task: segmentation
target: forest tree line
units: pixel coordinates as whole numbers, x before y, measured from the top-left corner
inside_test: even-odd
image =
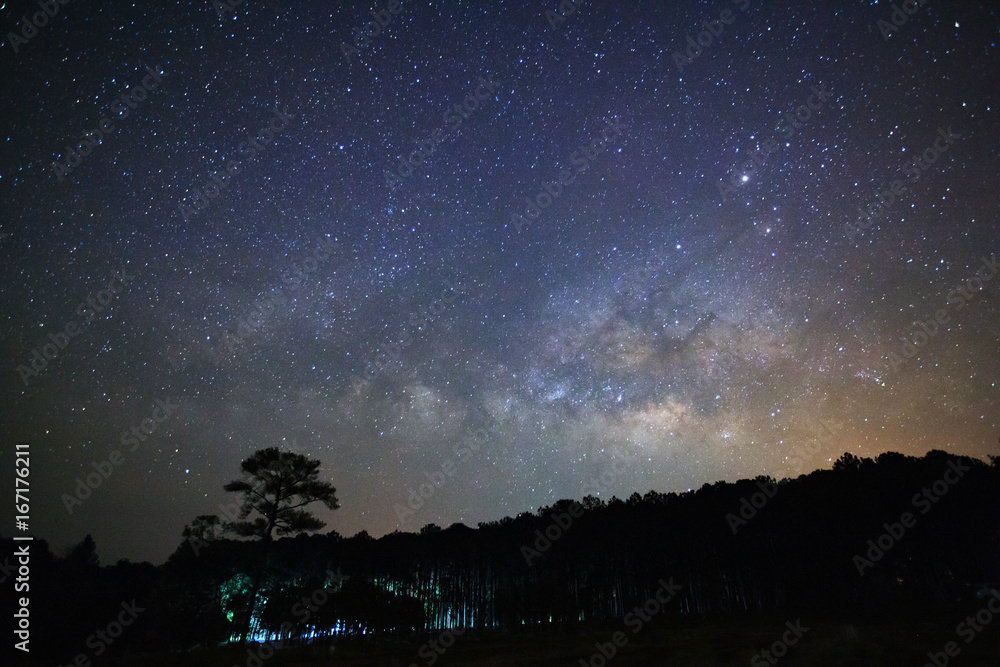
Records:
[[[88,638],[128,602],[143,610],[114,646],[115,651],[163,651],[212,646],[241,640],[241,628],[250,627],[249,639],[294,642],[365,641],[375,636],[416,637],[454,627],[474,634],[598,629],[612,626],[653,595],[665,580],[679,587],[661,616],[713,619],[785,613],[842,620],[873,614],[917,614],[928,606],[958,604],[1000,579],[1000,457],[985,462],[934,450],[921,459],[888,452],[873,460],[845,454],[833,467],[779,482],[768,477],[710,484],[683,494],[655,492],[604,501],[593,496],[478,525],[426,526],[418,533],[392,533],[375,540],[364,532],[347,539],[334,532],[252,541],[219,535],[217,518],[201,517],[190,525],[177,549],[163,566],[124,562],[102,567],[90,537],[62,558],[52,555],[44,541],[35,541],[32,564],[32,620],[38,647],[57,660],[69,661],[88,645]],[[4,611],[14,608],[13,587],[3,586]],[[13,541],[3,538],[3,554],[13,553]]]

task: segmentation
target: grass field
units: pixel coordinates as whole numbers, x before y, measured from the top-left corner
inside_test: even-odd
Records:
[[[597,667],[603,664],[600,660],[588,661],[597,654],[596,642],[607,644],[615,631],[622,630],[628,641],[607,664],[624,667],[661,666],[751,665],[753,657],[779,639],[785,629],[783,620],[774,623],[730,624],[653,624],[636,634],[621,626],[586,635],[578,634],[493,637],[461,636],[449,649],[437,654],[436,666],[503,667],[579,667],[582,659]],[[962,667],[1000,667],[1000,627],[985,626],[970,643],[955,634],[955,626],[871,624],[862,627],[842,624],[810,624],[803,619],[803,626],[810,628],[777,664],[782,666],[839,667],[921,667],[929,663],[927,651],[942,652],[948,641],[955,641],[961,653],[947,662]],[[260,663],[269,667],[404,667],[430,665],[429,652],[418,654],[423,641],[388,641],[362,642],[338,641],[331,655],[325,647],[302,647],[279,652]],[[186,667],[256,666],[258,662],[247,657],[247,650],[224,649],[164,657],[144,656],[124,660],[119,664],[149,667],[174,667],[180,658]],[[757,665],[770,664],[758,657]]]

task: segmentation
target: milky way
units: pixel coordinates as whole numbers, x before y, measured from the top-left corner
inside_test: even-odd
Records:
[[[892,4],[684,3],[517,2],[283,3],[249,0],[233,6],[205,1],[121,7],[71,2],[25,39],[21,19],[38,5],[10,1],[0,12],[5,41],[0,55],[6,112],[2,145],[2,321],[4,450],[21,440],[32,443],[33,524],[59,549],[93,533],[103,559],[165,559],[194,515],[216,512],[242,459],[263,446],[282,446],[319,458],[343,505],[322,517],[342,535],[496,520],[568,498],[676,491],[761,474],[792,476],[829,465],[846,450],[861,456],[935,449],[981,457],[998,451],[998,235],[997,6],[927,2],[895,17]],[[83,500],[75,488],[115,451],[123,461]]]

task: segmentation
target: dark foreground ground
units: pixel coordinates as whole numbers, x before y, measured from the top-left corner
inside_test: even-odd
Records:
[[[608,643],[614,630],[623,630],[629,642],[607,663],[608,667],[739,665],[761,666],[771,664],[756,654],[781,638],[785,621],[772,623],[680,625],[652,624],[636,635],[624,626],[586,635],[480,637],[462,636],[433,663],[439,666],[502,667],[578,667],[596,654],[595,642]],[[956,635],[956,626],[963,618],[950,617],[949,624],[894,624],[890,622],[859,625],[809,622],[802,618],[802,626],[810,628],[776,665],[848,667],[853,666],[931,666],[927,652],[942,653],[948,641],[955,641],[960,652],[954,659],[941,653],[937,667],[947,664],[959,667],[1000,667],[1000,616],[966,642],[970,634]],[[327,648],[300,648],[278,653],[260,664],[270,667],[316,667],[322,666],[383,667],[409,667],[433,664],[419,654],[422,642],[388,641],[362,644],[340,641],[331,655],[325,655]],[[150,667],[175,667],[180,659],[186,667],[260,666],[248,657],[245,650],[222,650],[165,657],[143,656],[120,664]],[[599,659],[588,663],[598,667],[603,664]]]

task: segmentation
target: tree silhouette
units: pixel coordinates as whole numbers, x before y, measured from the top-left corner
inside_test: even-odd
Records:
[[[224,491],[244,494],[238,521],[226,522],[225,529],[242,537],[255,537],[266,545],[271,543],[274,531],[280,536],[322,529],[326,524],[301,508],[315,502],[321,502],[333,511],[340,507],[332,484],[318,480],[320,462],[311,460],[300,454],[282,451],[274,447],[259,450],[241,463],[242,479],[232,481],[224,486]],[[263,578],[263,573],[258,564],[251,574],[252,585],[248,597],[245,614],[241,620],[240,644],[245,644],[249,634]]]
[[[93,565],[96,548],[91,538],[55,557],[36,537],[32,552],[32,602],[38,614],[40,664],[69,664],[65,658],[79,653],[96,627],[121,613],[123,600],[144,609],[136,628],[116,639],[106,664],[205,664],[190,649],[212,653],[221,643],[280,641],[316,658],[343,638],[345,652],[361,651],[368,642],[406,641],[412,648],[447,631],[470,630],[462,639],[474,648],[477,639],[540,633],[605,633],[656,595],[662,577],[683,588],[653,620],[650,635],[676,636],[674,623],[751,623],[792,613],[865,627],[869,618],[892,618],[894,624],[925,624],[939,612],[961,619],[1000,581],[1000,451],[981,461],[936,450],[921,458],[886,452],[873,459],[846,456],[837,470],[819,469],[767,491],[775,481],[767,476],[708,484],[680,494],[651,491],[639,497],[628,491],[622,500],[583,499],[570,524],[553,520],[576,508],[570,499],[470,528],[460,524],[374,538],[363,531],[349,538],[324,530],[288,538],[222,539],[215,516],[197,516],[185,530],[185,540],[163,567],[146,564]],[[941,497],[939,481],[947,470],[961,478],[925,516],[912,497],[925,488]],[[16,543],[0,535],[0,576],[14,577]],[[886,549],[883,535],[900,536],[902,512],[916,514],[919,523]],[[541,538],[552,543],[528,564],[521,550]],[[12,606],[13,586],[0,586],[0,606]],[[171,654],[161,660],[126,659],[139,652]],[[750,518],[734,534],[727,513]],[[862,664],[842,656],[831,664]]]
[[[849,452],[845,452],[838,460],[834,462],[833,469],[835,471],[855,471],[861,468],[863,460]]]
[[[276,448],[266,448],[256,452],[241,463],[242,479],[225,484],[224,491],[243,493],[243,502],[239,515],[240,521],[227,522],[226,529],[242,537],[256,537],[265,542],[270,542],[274,531],[280,536],[324,528],[325,524],[308,512],[299,508],[315,502],[321,502],[333,511],[339,507],[334,488],[330,483],[318,481],[319,461],[313,461],[300,454],[280,451]],[[258,516],[248,519],[255,511]]]
[[[99,559],[97,553],[96,545],[91,535],[87,534],[81,542],[72,548],[67,557],[67,561],[77,566],[84,567],[99,566]]]
[[[189,545],[196,557],[199,554],[200,550],[207,546],[213,540],[217,538],[223,529],[223,525],[218,515],[199,515],[196,519],[187,525],[183,530],[182,535],[185,539],[185,544]]]

